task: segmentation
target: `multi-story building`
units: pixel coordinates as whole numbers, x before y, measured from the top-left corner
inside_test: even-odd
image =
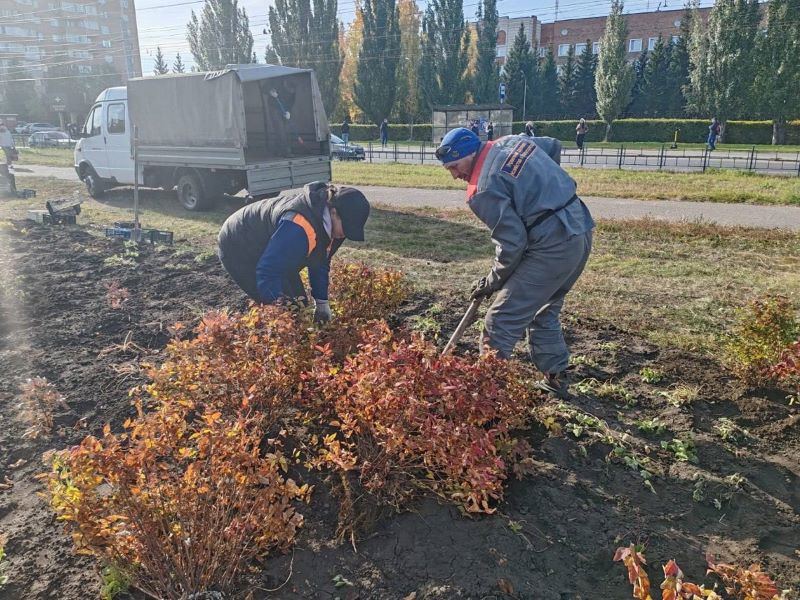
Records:
[[[576,56],[582,52],[587,44],[591,45],[593,53],[599,53],[600,41],[605,31],[606,17],[591,17],[587,18],[563,20],[553,23],[542,24],[540,41],[538,45],[540,57],[552,48],[557,64],[563,64],[566,60],[570,47],[574,47]],[[652,51],[660,35],[665,41],[670,39],[677,40],[680,35],[680,28],[684,9],[625,14],[628,32],[626,43],[629,62],[634,60],[646,49]],[[698,9],[702,19],[707,19],[711,8]]]
[[[501,65],[505,64],[507,54],[514,42],[514,40],[519,31],[520,25],[522,25],[526,36],[532,47],[537,47],[540,43],[542,31],[542,23],[534,16],[512,18],[500,16],[498,20],[497,33],[497,64]]]
[[[55,72],[60,75],[66,66],[80,74],[106,73],[113,69],[123,81],[142,75],[134,0],[0,0],[0,78],[23,73],[37,80]]]

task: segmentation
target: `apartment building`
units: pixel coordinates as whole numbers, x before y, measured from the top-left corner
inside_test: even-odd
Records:
[[[552,48],[557,65],[564,63],[571,47],[575,48],[576,55],[581,55],[587,44],[591,44],[593,53],[599,53],[600,41],[605,31],[606,16],[577,19],[572,19],[542,24],[539,46],[540,57]],[[665,41],[670,39],[677,40],[680,35],[680,28],[684,9],[625,14],[628,31],[626,43],[629,62],[635,60],[645,48],[652,51],[660,35]],[[698,11],[705,21],[710,13],[711,8],[703,8]]]
[[[513,45],[515,38],[519,31],[520,25],[522,25],[528,40],[532,47],[538,47],[540,43],[542,32],[542,24],[536,16],[519,17],[515,18],[505,17],[500,16],[498,20],[497,35],[497,57],[496,61],[499,66],[505,64],[507,55]]]
[[[76,67],[79,73],[88,75],[109,70],[102,65],[110,65],[122,80],[142,76],[134,0],[98,0],[94,1],[76,0],[0,0],[0,76],[23,73],[34,78],[41,78],[58,67]]]

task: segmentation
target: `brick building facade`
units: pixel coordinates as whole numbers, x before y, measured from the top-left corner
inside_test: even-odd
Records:
[[[12,72],[18,74],[23,71],[28,76],[39,79],[48,76],[48,66],[76,66],[80,74],[90,75],[97,73],[101,65],[110,65],[122,80],[142,76],[134,0],[0,0],[0,77],[5,78]]]

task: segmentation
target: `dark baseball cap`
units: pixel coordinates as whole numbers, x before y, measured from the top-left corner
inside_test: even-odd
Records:
[[[334,206],[338,215],[342,221],[343,228],[346,238],[353,241],[364,241],[364,227],[369,215],[370,209],[369,203],[364,195],[358,190],[354,188],[344,187],[340,187],[336,196]]]

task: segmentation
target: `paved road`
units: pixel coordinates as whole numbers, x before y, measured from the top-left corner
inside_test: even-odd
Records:
[[[597,218],[620,219],[648,217],[670,221],[692,221],[701,220],[726,225],[738,225],[767,228],[781,228],[800,231],[800,207],[786,206],[768,206],[744,204],[727,204],[704,202],[642,200],[598,197],[584,197],[592,212]],[[399,206],[454,208],[464,207],[464,192],[457,190],[439,190],[369,186],[360,186],[370,200],[378,203]],[[48,176],[73,181],[77,180],[74,170],[68,168],[25,165],[17,168],[17,176]]]

